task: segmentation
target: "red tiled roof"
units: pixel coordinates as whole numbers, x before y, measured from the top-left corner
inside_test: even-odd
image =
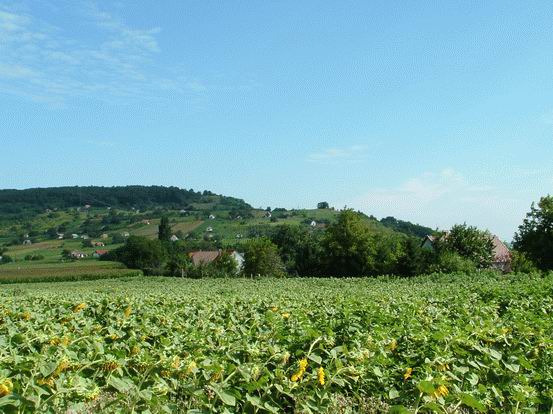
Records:
[[[192,263],[195,265],[204,264],[212,262],[218,258],[220,254],[220,251],[198,251],[194,252],[190,252],[188,256],[192,259]]]
[[[99,255],[103,255],[108,253],[108,250],[96,250],[95,253]]]
[[[501,240],[495,235],[494,235],[492,239],[493,245],[494,245],[493,249],[494,259],[495,262],[506,262],[511,260],[511,254],[509,250]]]

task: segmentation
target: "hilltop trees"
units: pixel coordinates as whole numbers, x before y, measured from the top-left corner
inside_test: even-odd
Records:
[[[514,247],[537,265],[541,270],[549,270],[553,269],[553,196],[547,196],[541,198],[537,205],[532,203],[530,212],[527,215],[514,238]]]

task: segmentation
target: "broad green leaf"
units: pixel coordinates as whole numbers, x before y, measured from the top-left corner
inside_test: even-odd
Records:
[[[422,381],[417,384],[417,388],[422,392],[426,394],[432,394],[435,392],[435,388],[431,381]]]
[[[480,402],[473,396],[469,394],[465,393],[460,393],[459,396],[461,400],[464,404],[481,412],[486,412],[486,408],[485,405]]]

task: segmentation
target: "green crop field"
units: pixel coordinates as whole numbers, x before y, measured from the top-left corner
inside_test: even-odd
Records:
[[[553,276],[479,274],[475,275],[439,275],[406,279],[214,279],[194,280],[146,277],[98,281],[5,285],[0,292],[0,408],[4,412],[174,412],[207,413],[323,412],[334,413],[359,412],[487,412],[502,413],[551,412],[553,392]]]
[[[26,262],[20,262],[7,264],[0,267],[0,284],[12,283],[35,282],[64,281],[90,280],[137,276],[142,274],[140,270],[127,269],[121,263],[93,260],[84,260],[80,261],[62,263]]]

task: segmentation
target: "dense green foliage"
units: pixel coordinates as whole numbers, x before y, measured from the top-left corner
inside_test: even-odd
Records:
[[[127,280],[12,286],[0,291],[0,411],[5,412],[150,412],[235,413],[290,412],[365,413],[388,412],[393,405],[395,412],[483,412],[498,413],[549,412],[553,403],[553,318],[553,274],[501,276],[482,273],[395,279],[324,279],[198,280],[167,278],[138,278]]]
[[[149,273],[157,273],[162,266],[166,257],[166,251],[159,240],[152,240],[144,237],[130,236],[125,244],[108,255],[105,259],[119,261],[130,268],[141,269]]]
[[[514,238],[514,247],[525,254],[527,258],[533,261],[537,266],[543,270],[549,270],[553,269],[553,196],[545,196],[539,201],[538,205],[532,204],[531,210],[527,215]]]
[[[435,232],[431,228],[416,224],[410,222],[397,219],[391,216],[380,219],[380,223],[387,227],[399,232],[415,237],[420,238],[433,234]]]
[[[158,228],[158,240],[163,241],[169,241],[171,236],[171,228],[169,224],[169,220],[167,216],[162,216],[160,222],[160,224]]]
[[[154,207],[164,207],[177,209],[190,208],[190,204],[216,200],[218,209],[234,208],[247,210],[252,208],[243,201],[235,198],[219,196],[207,191],[202,192],[196,192],[175,187],[151,186],[132,186],[106,187],[91,186],[87,187],[65,187],[37,188],[21,190],[0,190],[0,216],[9,217],[19,217],[42,212],[46,209],[64,209],[88,205],[104,207],[131,209],[130,208],[142,209]]]
[[[285,268],[279,255],[278,250],[276,245],[266,238],[260,238],[249,241],[244,247],[245,259],[243,273],[248,276],[273,276],[277,277],[285,275]]]
[[[465,259],[469,260],[480,268],[487,268],[491,265],[493,258],[493,248],[492,235],[487,231],[483,231],[473,226],[463,224],[453,226],[450,231],[436,240],[435,246],[436,250],[454,253]]]

